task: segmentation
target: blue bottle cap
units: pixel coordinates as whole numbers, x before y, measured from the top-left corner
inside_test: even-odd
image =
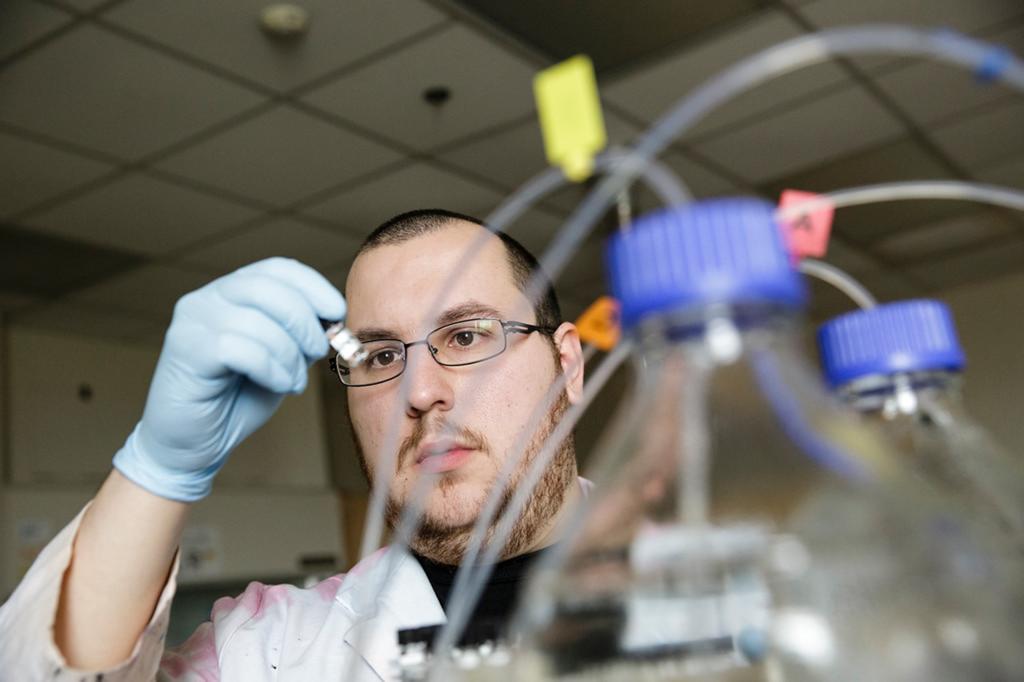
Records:
[[[625,329],[631,328],[650,315],[714,303],[747,303],[768,302],[794,308],[801,308],[805,301],[805,288],[801,278],[792,265],[770,203],[753,198],[727,198],[702,201],[656,211],[639,217],[626,232],[617,233],[610,240],[605,254],[612,293],[621,304],[621,321]]]
[[[829,383],[836,387],[866,376],[919,371],[959,371],[965,366],[965,357],[958,341],[952,316],[947,306],[938,301],[921,299],[896,302],[842,315],[822,325],[817,336],[824,372]]]

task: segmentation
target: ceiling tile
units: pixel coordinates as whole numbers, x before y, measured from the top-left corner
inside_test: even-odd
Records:
[[[49,209],[29,215],[21,221],[24,225],[84,241],[118,248],[127,251],[152,255],[164,254],[258,215],[254,209],[152,177],[143,173],[134,173]]]
[[[706,32],[727,27],[766,4],[763,0],[717,0],[713,2],[675,2],[671,0],[642,3],[642,11],[633,11],[631,6],[618,0],[602,0],[587,2],[551,2],[547,0],[455,0],[455,5],[493,25],[528,48],[557,62],[582,53],[591,58],[598,73],[620,69],[654,56]]]
[[[545,157],[540,129],[536,119],[531,119],[523,124],[492,134],[445,151],[439,155],[441,159],[512,188],[517,187],[530,178],[549,167]]]
[[[777,195],[784,189],[796,189],[821,192],[852,188],[863,185],[906,180],[945,178],[950,177],[947,169],[931,154],[911,138],[906,137],[897,140],[893,140],[831,160],[803,171],[772,181],[767,188],[770,194]]]
[[[674,174],[679,178],[693,197],[697,199],[729,195],[749,195],[751,190],[742,188],[708,168],[703,164],[679,152],[669,151],[658,159]],[[636,214],[662,207],[664,203],[661,199],[656,197],[646,184],[636,183],[637,189],[634,210]]]
[[[730,132],[693,145],[697,151],[731,169],[738,175],[754,183],[796,172],[844,154],[848,154],[903,133],[902,125],[860,88],[850,88],[841,92],[825,96],[784,113],[765,118],[740,130]]]
[[[445,20],[445,16],[426,3],[415,0],[307,0],[301,4],[310,14],[311,23],[307,35],[294,42],[274,40],[261,31],[259,24],[260,11],[268,4],[263,0],[248,0],[210,3],[204,0],[177,0],[173,3],[134,0],[120,5],[103,15],[105,19],[269,87],[279,90],[289,90],[408,38],[413,34]]]
[[[441,208],[474,216],[483,219],[494,209],[502,198],[500,193],[454,174],[424,163],[414,163],[396,171],[346,190],[325,200],[302,209],[304,213],[333,222],[348,229],[355,235],[365,236],[375,227],[390,218],[406,211],[427,208]]]
[[[1019,57],[1024,56],[1024,13],[1021,13],[1014,24],[1007,27],[985,31],[983,34],[983,39],[1006,48]]]
[[[817,0],[802,6],[801,10],[807,18],[820,27],[829,27],[840,25],[885,22],[932,26],[939,22],[944,27],[964,32],[972,32],[1023,14],[1019,0],[973,0],[967,3],[960,0],[905,0],[895,3],[890,0],[859,0],[852,2],[845,0]]]
[[[916,201],[881,202],[841,208],[837,213],[833,228],[835,232],[854,244],[871,246],[879,240],[903,233],[918,226],[938,222],[968,212],[977,210],[977,204],[973,202],[938,199],[927,199]]]
[[[569,183],[551,192],[539,203],[557,212],[569,215],[577,208],[596,185],[596,178],[592,177],[581,183]]]
[[[979,249],[965,254],[928,262],[908,269],[911,274],[933,288],[945,288],[998,276],[1012,272],[1024,271],[1024,240],[1017,239]]]
[[[976,173],[977,177],[985,182],[1013,187],[1018,189],[1024,187],[1024,153],[1014,158],[1004,160],[993,165],[979,169]]]
[[[516,188],[529,179],[550,167],[545,155],[541,130],[537,118],[531,115],[528,121],[507,129],[459,144],[439,154],[439,158],[511,188]],[[614,112],[604,111],[604,119],[609,146],[628,144],[640,131]]]
[[[218,275],[226,273],[256,261],[275,256],[294,258],[316,269],[324,269],[348,260],[361,243],[354,238],[289,218],[278,218],[256,224],[243,230],[234,231],[222,240],[184,255],[181,260],[189,265],[203,268]]]
[[[95,179],[112,170],[112,165],[101,162],[12,135],[0,132],[0,219],[4,219],[61,193]]]
[[[70,304],[84,304],[91,307],[136,315],[142,318],[159,322],[169,321],[175,304],[182,296],[203,286],[212,279],[208,275],[165,265],[154,264],[144,266],[68,295],[64,300]]]
[[[0,313],[9,313],[26,307],[40,301],[39,298],[25,294],[0,290]]]
[[[97,338],[120,340],[135,340],[162,335],[166,328],[166,324],[122,312],[104,310],[78,303],[55,302],[40,308],[34,308],[13,315],[12,323],[18,326],[58,332],[64,335],[79,335]]]
[[[306,96],[307,102],[417,149],[428,149],[522,116],[533,110],[532,77],[536,68],[465,27],[457,25],[338,79]],[[422,93],[432,86],[446,86],[451,92],[451,99],[439,107],[423,101]]]
[[[972,170],[995,164],[1010,157],[1024,153],[1024,99],[1018,99],[956,122],[938,127],[930,134],[937,144],[959,163]]]
[[[555,236],[565,224],[565,219],[546,210],[535,208],[529,210],[518,220],[505,231],[520,242],[539,260]]]
[[[991,210],[980,210],[899,232],[873,244],[872,248],[891,260],[908,261],[918,261],[926,259],[931,255],[965,247],[1011,233],[1015,228],[1005,217]]]
[[[583,305],[575,305],[569,302],[586,298],[588,304],[605,290],[600,249],[593,246],[602,242],[598,237],[591,237],[573,256],[561,276],[555,279],[555,287],[561,303],[565,319],[572,320],[583,309]],[[557,217],[538,211],[529,211],[522,221],[511,228],[511,235],[519,241],[539,260],[543,256],[545,247],[563,223]],[[344,290],[345,284],[351,265],[350,261],[342,265],[321,270],[325,277],[340,290]]]
[[[50,298],[58,296],[75,289],[136,267],[143,261],[139,256],[121,250],[109,249],[78,241],[17,228],[0,225],[0,290]]]
[[[699,161],[688,156],[682,152],[670,151],[660,157],[661,161],[681,179],[694,197],[700,198],[730,194],[750,193]]]
[[[1021,15],[1021,6],[1019,0],[974,0],[967,2],[960,0],[902,0],[896,3],[889,0],[817,0],[801,6],[799,10],[810,22],[820,28],[871,23],[898,23],[926,27],[938,25],[966,33],[974,33]],[[891,63],[899,58],[892,55],[855,56],[854,60],[863,67],[874,68],[880,65]]]
[[[703,164],[676,150],[671,150],[658,158],[658,162],[663,164],[665,170],[672,174],[695,199],[705,199],[709,197],[750,194],[751,190],[742,188]],[[597,182],[592,180],[581,184],[570,184],[554,192],[546,203],[563,212],[570,213],[581,206]],[[633,214],[642,213],[664,206],[665,202],[655,194],[646,181],[640,179],[633,183],[631,193]]]
[[[110,0],[54,0],[59,4],[82,12],[89,11],[106,3]]]
[[[530,178],[549,167],[544,154],[540,130],[536,123],[532,120],[502,132],[458,146],[441,154],[443,160],[498,182],[511,189],[517,188]],[[679,151],[669,150],[660,157],[660,161],[679,177],[697,197],[736,193],[740,191],[731,182]],[[554,192],[543,202],[562,211],[570,212],[575,209],[593,187],[592,183],[566,185],[563,189]],[[620,116],[606,111],[605,117],[609,146],[623,146],[632,142],[640,131]],[[640,211],[660,205],[648,191],[638,193],[637,203]]]
[[[8,57],[48,33],[68,23],[71,19],[70,14],[55,8],[35,2],[28,2],[24,0],[9,0],[0,4],[0,59]]]
[[[22,59],[0,74],[0,119],[27,129],[127,159],[142,157],[254,105],[261,100],[256,94],[120,37],[85,24]]]
[[[1024,95],[1020,95],[1006,86],[995,84],[983,84],[970,72],[934,62],[920,62],[893,72],[888,72],[876,79],[877,84],[919,125],[926,126],[971,110],[988,103],[1015,97],[1024,100]]]
[[[771,182],[765,188],[769,196],[776,197],[785,189],[825,192],[881,183],[923,179],[947,179],[952,177],[949,171],[930,153],[911,138],[904,138],[875,146]],[[932,200],[876,203],[844,207],[836,213],[834,229],[837,234],[847,237],[856,243],[865,243],[894,231],[942,218],[964,210],[964,203]]]
[[[911,298],[920,297],[924,292],[917,282],[908,277],[906,271],[884,269],[861,275],[858,279],[862,285],[880,302],[887,302]]]
[[[681,51],[648,67],[602,85],[603,95],[610,101],[645,120],[653,121],[663,114],[675,103],[714,75],[762,49],[802,34],[801,27],[780,12],[768,9],[730,31]],[[774,79],[762,86],[741,95],[712,112],[684,137],[689,138],[704,135],[742,120],[748,120],[791,100],[847,79],[845,73],[833,64],[823,64]]]
[[[856,308],[857,304],[844,293],[832,285],[816,278],[806,278],[809,295],[808,316],[818,324],[841,314],[850,312]]]
[[[276,108],[196,146],[174,155],[159,164],[161,169],[235,192],[255,200],[283,206],[348,180],[364,175],[398,159],[399,155],[388,148],[291,107],[284,106]]]
[[[859,247],[845,243],[838,238],[834,237],[829,242],[827,254],[824,259],[828,263],[839,268],[852,275],[879,270],[881,266],[869,253]]]

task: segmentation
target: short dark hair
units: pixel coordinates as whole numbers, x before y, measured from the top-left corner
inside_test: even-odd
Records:
[[[486,224],[478,218],[443,209],[432,208],[409,211],[391,218],[373,230],[358,249],[356,256],[376,247],[399,244],[419,236],[439,230],[458,220],[469,222],[487,228]],[[541,273],[544,293],[533,306],[538,326],[553,329],[557,328],[562,321],[560,308],[555,291],[550,281],[542,271],[536,258],[517,240],[502,232],[494,232],[504,245],[515,285],[525,293],[534,274]]]

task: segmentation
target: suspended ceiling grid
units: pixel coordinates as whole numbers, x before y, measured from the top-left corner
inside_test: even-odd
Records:
[[[359,239],[390,214],[417,207],[442,206],[481,216],[545,163],[532,105],[531,78],[537,70],[577,50],[595,55],[611,140],[625,144],[683,94],[715,72],[756,50],[818,28],[868,21],[900,21],[949,27],[1024,51],[1024,6],[1017,0],[723,2],[692,11],[692,3],[628,2],[308,1],[312,30],[298,43],[269,41],[255,23],[262,2],[10,0],[0,7],[0,306],[18,323],[148,342],[159,339],[177,296],[248,261],[275,254],[304,259],[340,285]],[[681,139],[663,158],[699,196],[754,192],[773,199],[787,186],[818,191],[898,179],[955,178],[1024,187],[1024,96],[945,66],[911,60],[872,57],[829,62],[783,77],[729,103]],[[1024,223],[1020,216],[971,204],[932,201],[844,209],[838,213],[830,259],[859,277],[883,299],[931,293],[1024,269]],[[587,243],[560,282],[570,316],[600,292],[600,249],[597,237]],[[530,213],[513,234],[540,250],[582,193],[571,188]],[[816,303],[820,315],[849,306],[840,297],[822,289]],[[425,88],[449,87],[452,99],[438,108],[423,100]],[[638,208],[652,205],[641,193]]]

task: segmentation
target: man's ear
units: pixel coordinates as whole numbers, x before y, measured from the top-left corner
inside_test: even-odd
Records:
[[[566,394],[570,404],[577,404],[582,398],[584,379],[584,371],[583,354],[578,331],[575,325],[569,322],[563,322],[556,330],[553,336],[554,345],[558,351],[561,368],[566,377]]]

